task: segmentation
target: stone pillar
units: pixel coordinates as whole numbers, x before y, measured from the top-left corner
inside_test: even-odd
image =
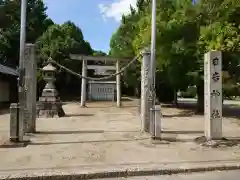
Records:
[[[25,73],[24,62],[19,62],[21,63],[19,71],[18,86],[18,93],[19,105],[18,122],[18,140],[19,142],[23,142],[24,141],[25,129],[25,118],[26,100],[25,83]]]
[[[150,115],[149,113],[150,121],[149,119],[150,123],[150,133],[154,139],[160,139],[161,137],[161,114],[160,105],[156,105],[152,108],[150,108]]]
[[[204,79],[205,85],[204,83],[205,111],[205,135],[208,141],[209,140],[214,140],[221,139],[222,137],[222,55],[220,51],[212,51],[207,53],[206,52],[204,59]]]
[[[81,94],[81,107],[85,107],[86,105],[86,92],[87,94],[86,89],[87,83],[87,79],[83,78],[82,79]],[[82,75],[86,77],[87,75],[87,60],[83,60],[82,65]]]
[[[153,139],[155,135],[155,110],[153,106],[152,108],[152,104],[148,107],[150,107],[149,116],[149,132],[152,137]]]
[[[36,130],[36,99],[37,83],[36,78],[37,64],[35,54],[36,54],[35,49],[35,45],[33,44],[26,44],[25,49],[24,58],[25,78],[26,101],[26,109],[25,116],[26,114],[25,121],[25,132],[30,133],[34,133]]]
[[[12,103],[10,106],[10,141],[14,142],[18,142],[19,138],[19,118],[18,120],[19,116],[19,104],[17,103]]]
[[[155,105],[154,110],[154,126],[155,124],[154,129],[154,135],[155,139],[161,139],[161,109],[160,105]]]
[[[117,98],[117,107],[121,107],[121,78],[120,80],[121,76],[119,73],[118,76],[117,74],[116,77],[116,84]],[[120,72],[120,62],[121,61],[117,60],[116,65],[116,73],[118,73]]]
[[[149,91],[149,77],[150,59],[150,51],[147,49],[146,49],[142,51],[142,56],[143,56],[142,60],[141,75],[141,103],[140,108],[141,106],[140,114],[141,118],[142,130],[143,131],[149,132],[149,112],[150,108],[148,103]]]

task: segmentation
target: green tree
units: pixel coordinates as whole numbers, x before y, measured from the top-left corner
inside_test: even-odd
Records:
[[[129,7],[131,11],[132,12],[128,15],[122,16],[121,24],[119,28],[117,30],[112,36],[110,42],[110,50],[109,55],[116,57],[124,58],[128,58],[130,59],[139,54],[139,51],[135,51],[135,48],[133,43],[135,38],[139,31],[137,23],[146,11],[148,10],[149,6],[149,0],[138,0],[137,3],[137,9],[135,9],[131,6]],[[129,95],[139,95],[140,77],[140,64],[138,61],[137,63],[131,66],[123,75],[123,92]],[[124,66],[126,62],[123,62],[122,66]]]
[[[0,40],[1,38],[0,45],[1,48],[0,53],[0,62],[14,67],[18,65],[19,53],[20,25],[21,5],[21,1],[17,0],[0,0]],[[28,0],[27,9],[27,21],[26,42],[31,43],[35,43],[36,39],[44,33],[48,26],[53,24],[52,20],[47,17],[46,12],[46,8],[42,0]]]
[[[193,5],[192,0],[157,0],[157,49],[156,53],[158,77],[156,83],[157,87],[162,86],[162,83],[168,84],[177,91],[179,89],[185,89],[190,85],[196,85],[198,97],[198,110],[203,111],[203,83],[203,63],[204,53],[211,50],[219,50],[223,51],[223,57],[224,83],[227,83],[228,88],[236,85],[239,80],[239,53],[239,30],[240,20],[239,16],[240,4],[239,0],[215,0],[211,1],[203,0],[198,0]],[[120,54],[120,56],[125,56],[129,54],[138,54],[142,48],[150,45],[151,37],[151,18],[150,1],[146,1],[142,0],[137,3],[147,3],[144,10],[140,12],[140,5],[137,10],[131,9],[131,14],[128,16],[123,16],[121,24],[118,30],[113,34],[111,42],[111,54]]]
[[[68,65],[70,61],[66,61],[71,53],[74,54],[83,54],[88,55],[93,53],[94,52],[91,47],[89,43],[86,41],[84,39],[81,29],[78,27],[73,23],[69,21],[61,25],[56,24],[49,27],[43,35],[37,40],[37,45],[41,61],[41,63],[46,60],[50,57],[59,62],[65,64],[63,63],[68,63]]]
[[[75,72],[81,73],[82,67],[82,62],[75,60],[70,60],[69,55],[72,54],[77,54],[92,55],[94,51],[92,49],[89,43],[86,41],[84,39],[81,29],[71,22],[69,21],[61,25],[55,24],[49,27],[37,41],[37,46],[39,58],[39,66],[43,66],[42,65],[50,56],[54,60],[67,67]],[[67,72],[63,71],[59,71],[57,78],[56,84],[62,96],[75,95],[80,96],[80,86],[81,81],[79,78],[72,75]],[[73,88],[69,89],[70,85]]]
[[[93,54],[93,56],[107,56],[107,53],[106,53],[102,51],[97,51],[95,50]]]
[[[157,65],[157,70],[161,72],[157,79],[156,86],[160,87],[165,84],[169,84],[175,91],[175,103],[177,103],[176,92],[180,89],[186,88],[189,82],[189,79],[187,75],[189,69],[194,65],[193,56],[196,50],[197,25],[194,19],[195,15],[193,9],[191,1],[171,1],[159,0],[157,6],[157,49],[156,53]],[[151,44],[151,13],[147,12],[145,16],[141,18],[138,24],[140,31],[136,37],[134,44],[136,51]]]
[[[203,96],[204,92],[203,73],[203,63],[204,53],[211,50],[221,50],[223,53],[223,66],[224,74],[233,74],[230,72],[236,71],[237,65],[239,61],[237,54],[239,54],[239,49],[238,45],[239,33],[238,26],[239,28],[239,19],[237,16],[240,5],[240,1],[235,1],[223,0],[217,1],[215,0],[213,1],[199,0],[195,8],[197,15],[197,21],[199,25],[200,34],[198,38],[197,49],[196,53],[197,57],[196,63],[199,66],[196,66],[192,69],[196,69],[191,74],[198,88],[198,109],[203,111],[204,98]],[[224,83],[226,78],[223,76]]]

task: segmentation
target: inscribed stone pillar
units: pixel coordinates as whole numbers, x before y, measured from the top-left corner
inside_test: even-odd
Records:
[[[34,133],[36,130],[36,97],[37,83],[36,78],[37,64],[35,55],[36,55],[35,49],[35,45],[33,44],[26,44],[25,49],[24,58],[25,78],[26,101],[25,118],[25,132],[32,133]]]
[[[222,137],[222,55],[220,51],[213,51],[206,53],[204,59],[204,83],[205,111],[205,135],[208,140],[214,140],[221,139]]]
[[[121,78],[120,80],[121,76],[119,73],[118,76],[117,74],[116,77],[116,84],[117,98],[117,107],[121,107]],[[116,65],[116,73],[118,73],[120,72],[120,62],[121,61],[117,60]]]
[[[83,78],[82,79],[81,94],[81,107],[85,107],[86,105],[86,95],[87,91],[86,93],[87,83],[87,79]],[[82,76],[85,76],[86,78],[87,74],[87,60],[83,60],[82,65]]]
[[[141,106],[141,111],[140,115],[141,117],[142,131],[150,132],[149,131],[149,112],[150,108],[148,103],[149,91],[149,77],[150,59],[150,55],[151,55],[149,50],[147,49],[146,49],[142,51],[142,56],[143,56],[142,60],[141,75],[141,103],[140,108]]]

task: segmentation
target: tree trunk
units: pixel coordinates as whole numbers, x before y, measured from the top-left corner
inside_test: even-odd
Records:
[[[198,85],[197,86],[197,97],[198,95],[197,104],[197,113],[201,113],[204,112],[204,82],[202,82]]]

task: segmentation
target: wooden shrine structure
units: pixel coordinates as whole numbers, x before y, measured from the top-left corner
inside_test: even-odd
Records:
[[[81,106],[84,107],[86,106],[86,100],[98,100],[116,101],[117,105],[117,107],[121,107],[121,78],[120,80],[121,75],[119,74],[117,75],[116,76],[116,81],[107,80],[97,81],[87,81],[87,79],[83,78],[82,77],[81,96]],[[121,60],[116,58],[104,56],[89,56],[83,55],[71,54],[70,57],[73,60],[78,60],[82,61],[82,76],[87,77],[87,70],[89,69],[94,70],[95,74],[95,75],[104,76],[108,76],[112,74],[117,73],[120,71],[120,61],[129,61],[129,59],[121,59]],[[103,65],[88,65],[87,61],[98,61],[105,62],[105,64]],[[108,61],[115,63],[115,66],[106,65],[107,60]],[[88,92],[87,89],[87,82],[88,84]]]

